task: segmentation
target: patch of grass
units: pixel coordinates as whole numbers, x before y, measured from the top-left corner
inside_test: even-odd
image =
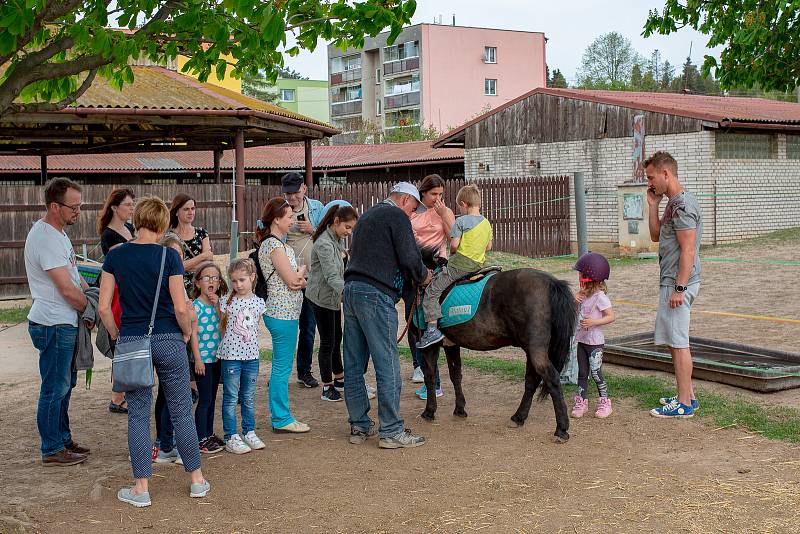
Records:
[[[702,407],[695,415],[718,428],[738,427],[771,439],[800,443],[800,410],[787,407],[767,407],[748,401],[701,390],[697,394]],[[604,376],[614,397],[633,398],[642,409],[657,407],[659,398],[674,390],[674,383],[655,377],[643,377],[619,375],[605,372]],[[467,356],[462,358],[462,365],[481,371],[497,375],[503,378],[520,381],[524,380],[525,370],[525,362],[484,356],[480,357]],[[407,359],[411,359],[411,351],[406,347],[399,347],[401,355]],[[576,387],[572,385],[568,385],[563,387],[567,396],[574,394]]]
[[[27,320],[27,316],[30,310],[30,306],[23,307],[0,309],[0,323],[5,324],[17,324]]]
[[[272,360],[272,350],[268,349],[261,349],[259,355],[260,353],[260,358],[259,356],[260,361],[269,362],[273,361]]]
[[[750,247],[762,245],[773,244],[771,245],[794,243],[800,242],[800,227],[793,227],[772,232],[761,236],[740,241],[736,243],[722,244],[715,247],[708,247],[712,250],[721,250],[742,247]]]
[[[491,251],[487,255],[487,265],[499,265],[504,270],[510,270],[522,268],[533,268],[554,274],[559,274],[569,272],[573,270],[573,266],[577,259],[577,255],[571,255],[558,257],[538,258],[530,258],[510,253]],[[658,258],[620,257],[613,257],[607,256],[612,269],[622,267],[640,265],[644,262],[654,262]]]

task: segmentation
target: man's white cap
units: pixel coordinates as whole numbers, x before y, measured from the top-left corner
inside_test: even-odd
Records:
[[[421,201],[418,189],[412,184],[408,182],[399,182],[392,187],[390,193],[396,193],[407,194],[411,196],[417,200],[417,202],[421,202]]]

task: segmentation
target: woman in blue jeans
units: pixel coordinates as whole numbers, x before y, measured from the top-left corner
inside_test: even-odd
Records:
[[[106,257],[101,278],[98,313],[112,339],[123,342],[141,339],[147,335],[163,256],[164,266],[151,339],[151,352],[154,365],[165,394],[174,428],[177,446],[191,480],[190,497],[204,497],[211,488],[201,472],[198,440],[193,418],[186,342],[190,334],[190,316],[183,284],[183,266],[177,252],[158,244],[169,224],[169,211],[163,201],[154,197],[141,200],[134,211],[134,223],[138,230],[138,237],[111,250]],[[133,487],[120,488],[117,499],[136,507],[150,506],[149,478],[152,474],[150,431],[150,418],[152,399],[152,387],[125,392],[129,407],[128,420],[128,444],[135,483]],[[122,311],[121,327],[117,328],[111,309],[114,290],[118,284]]]
[[[269,200],[264,206],[256,235],[260,243],[258,258],[262,272],[267,281],[268,292],[264,322],[271,335],[273,348],[272,367],[269,385],[269,402],[273,432],[302,433],[310,431],[309,425],[296,420],[290,412],[288,397],[288,382],[292,367],[299,329],[299,321],[303,300],[302,289],[306,286],[305,276],[306,266],[298,267],[293,249],[285,244],[289,228],[292,223],[292,208],[281,196]]]

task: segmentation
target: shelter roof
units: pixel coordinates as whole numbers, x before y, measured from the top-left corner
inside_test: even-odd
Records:
[[[537,94],[587,101],[633,109],[692,118],[711,123],[716,127],[723,127],[779,129],[783,126],[800,126],[800,104],[759,98],[747,97],[712,96],[675,93],[657,93],[575,89],[536,88],[440,136],[433,144],[435,148],[463,145],[464,132],[471,126],[525,99]]]
[[[374,145],[352,145],[312,146],[314,169],[332,171],[360,168],[403,166],[433,162],[463,163],[463,148],[432,149],[430,141]],[[48,169],[52,172],[142,172],[209,171],[213,169],[213,155],[208,152],[150,152],[133,154],[97,155],[63,155],[48,157]],[[305,166],[303,146],[263,146],[245,149],[245,168],[249,170],[287,170],[301,168]],[[40,158],[36,156],[19,156],[0,157],[0,172],[27,172],[40,170]],[[222,168],[231,168],[233,164],[233,153],[225,152],[221,162]]]

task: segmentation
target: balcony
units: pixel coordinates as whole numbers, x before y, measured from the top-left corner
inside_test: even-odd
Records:
[[[384,108],[387,110],[411,106],[418,105],[420,104],[420,92],[417,91],[394,95],[385,97]]]
[[[336,103],[332,103],[331,108],[331,117],[337,117],[358,114],[360,115],[362,111],[362,100],[354,101]]]
[[[383,72],[384,76],[389,76],[394,74],[412,70],[416,70],[419,69],[419,56],[406,59],[387,62],[383,64]]]
[[[348,70],[330,75],[330,83],[332,86],[361,80],[362,76],[362,71],[361,67],[356,69]]]

